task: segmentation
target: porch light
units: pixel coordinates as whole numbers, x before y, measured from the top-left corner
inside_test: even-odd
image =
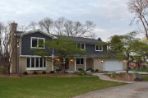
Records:
[[[60,60],[61,59],[57,59],[55,60],[59,62]]]
[[[101,64],[102,63],[105,61],[101,60]]]
[[[72,60],[71,58],[70,62],[74,62],[73,58]]]

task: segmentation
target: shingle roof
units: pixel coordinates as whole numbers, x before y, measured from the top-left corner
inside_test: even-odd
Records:
[[[100,44],[101,43],[105,43],[100,40],[98,40],[90,38],[78,37],[68,37],[71,39],[75,41],[75,42],[84,43],[95,44],[96,43]]]
[[[106,44],[106,43],[99,39],[100,40],[90,38],[78,37],[67,36],[63,36],[64,37],[70,38],[72,40],[79,43],[83,43],[96,44],[96,43],[99,44]],[[32,33],[40,32],[42,31],[33,31],[25,33],[26,32],[21,31],[17,31],[16,33],[18,37],[19,36]],[[46,35],[51,36],[54,38],[54,37],[58,37],[56,38],[61,37],[61,36],[57,35],[50,35],[46,33],[45,32]]]

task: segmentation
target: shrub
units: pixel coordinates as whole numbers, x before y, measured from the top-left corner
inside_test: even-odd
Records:
[[[51,74],[56,73],[54,71],[50,71]]]
[[[90,68],[89,68],[85,71],[89,71],[94,72],[94,69]]]
[[[33,73],[34,75],[38,74],[35,70]]]
[[[81,75],[86,75],[87,73],[81,68],[77,70],[79,71],[78,74]]]
[[[116,77],[116,73],[114,72],[110,74],[112,75],[109,77],[114,78]]]
[[[28,72],[24,71],[26,72],[23,72],[24,75],[28,75]]]
[[[99,72],[99,69],[96,69],[95,72]]]
[[[44,71],[43,70],[42,74],[46,74],[48,72]]]

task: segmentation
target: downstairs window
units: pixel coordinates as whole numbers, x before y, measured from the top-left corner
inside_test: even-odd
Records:
[[[28,57],[27,60],[27,69],[30,70],[37,69],[35,70],[45,69],[46,67],[46,58],[36,57]]]

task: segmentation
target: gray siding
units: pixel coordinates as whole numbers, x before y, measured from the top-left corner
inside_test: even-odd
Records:
[[[36,53],[38,50],[41,51],[42,50],[46,52],[48,57],[48,55],[51,55],[51,50],[48,49],[48,47],[45,47],[45,49],[35,49],[31,49],[31,37],[36,37],[45,38],[45,41],[53,39],[45,34],[43,34],[38,31],[38,32],[27,34],[23,36],[22,35],[21,42],[21,55],[36,55]]]
[[[107,54],[107,46],[106,45],[102,45],[103,49],[103,51],[96,51],[95,48],[95,44],[87,44],[86,42],[86,54],[89,55],[96,55],[100,56],[105,54],[106,52]]]

